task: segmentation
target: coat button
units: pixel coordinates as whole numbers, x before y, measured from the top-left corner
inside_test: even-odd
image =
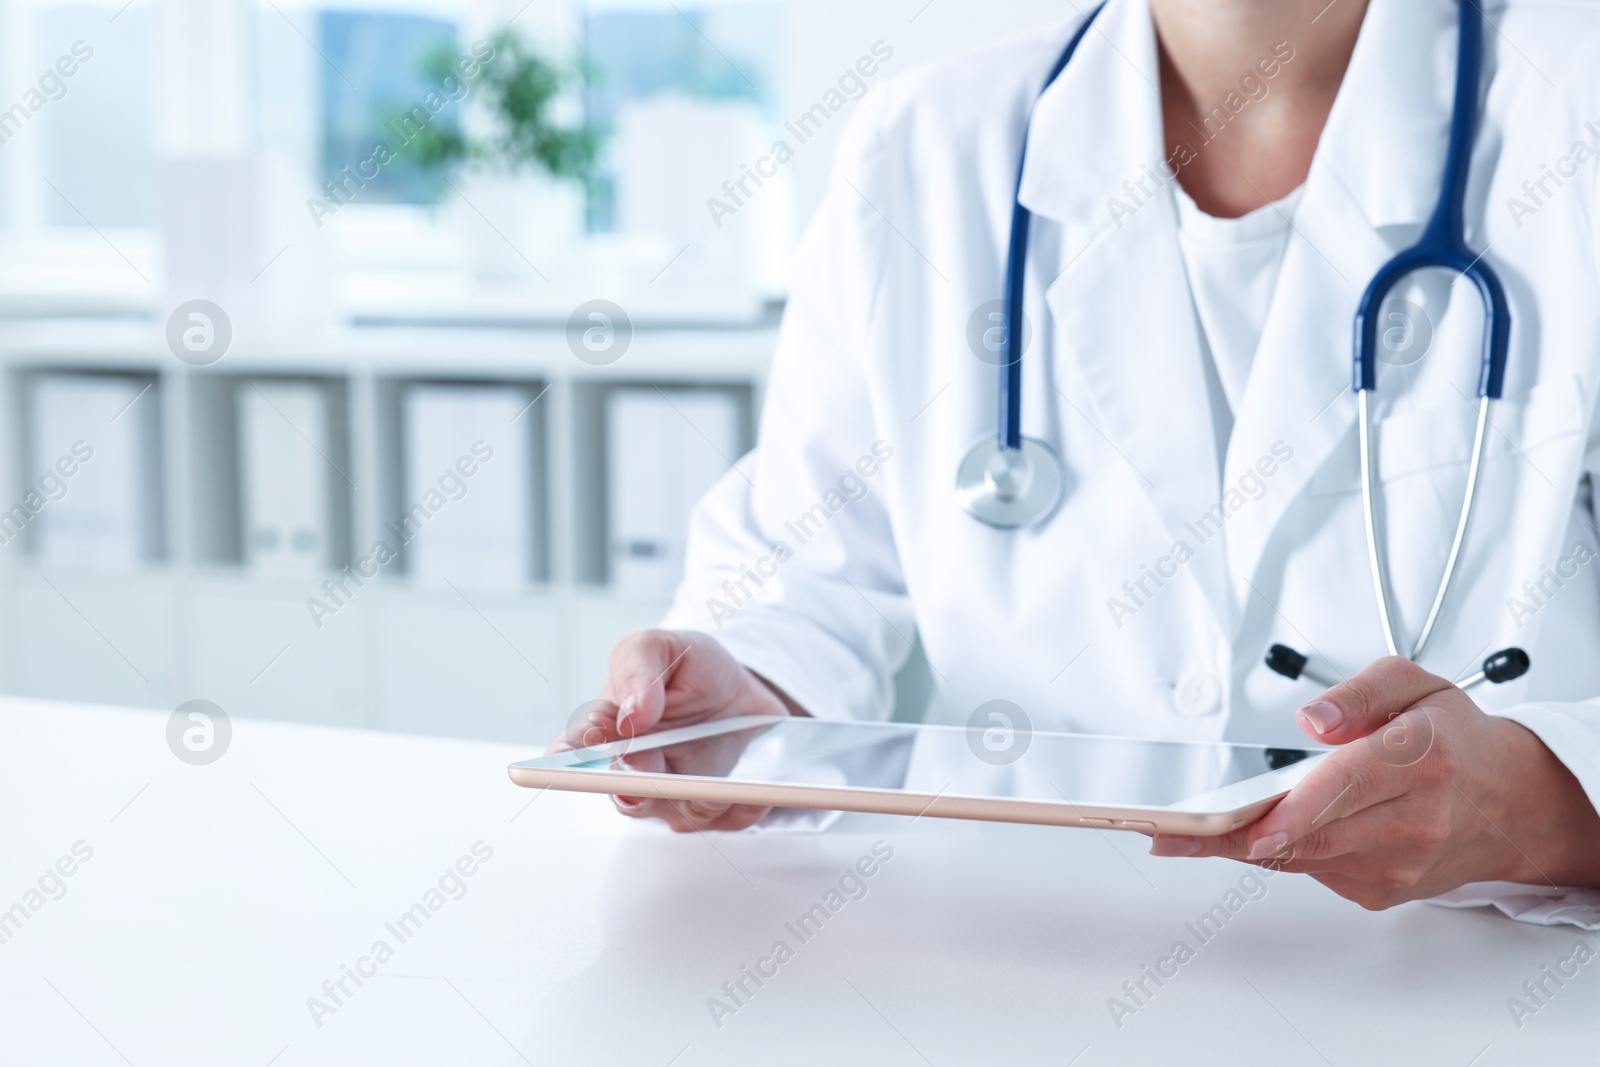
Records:
[[[1222,693],[1221,683],[1213,676],[1203,672],[1193,672],[1181,678],[1174,690],[1174,704],[1181,714],[1197,717],[1212,714],[1220,708]]]

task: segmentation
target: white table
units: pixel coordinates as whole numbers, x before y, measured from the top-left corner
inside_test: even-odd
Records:
[[[1205,943],[1189,928],[1249,870],[1226,862],[1149,859],[1142,837],[1088,831],[852,816],[825,834],[677,836],[619,818],[604,798],[528,792],[508,783],[504,764],[530,754],[515,747],[236,720],[230,750],[209,767],[181,763],[166,746],[166,714],[0,698],[0,909],[11,907],[80,840],[94,853],[0,945],[0,1064],[102,1065],[503,1064],[936,1064],[1179,1064],[1477,1065],[1593,1062],[1600,1045],[1600,959],[1586,966],[1518,1029],[1506,1001],[1588,935],[1418,904],[1371,915],[1306,879],[1280,874]],[[881,839],[894,856],[806,942],[786,928]],[[494,855],[402,943],[387,927],[480,840]],[[1196,952],[1118,1028],[1106,1003],[1181,939]],[[706,1002],[783,940],[795,951],[736,1012],[715,1024]],[[387,959],[316,1026],[306,1002],[382,938],[394,951]]]

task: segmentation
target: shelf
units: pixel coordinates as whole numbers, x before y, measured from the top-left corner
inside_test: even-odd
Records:
[[[129,369],[151,373],[324,375],[337,373],[409,376],[473,376],[618,381],[672,378],[703,382],[731,382],[763,379],[776,339],[775,327],[720,328],[636,325],[632,345],[622,359],[606,367],[580,362],[569,348],[563,325],[531,328],[398,326],[343,327],[271,342],[238,337],[226,355],[210,368],[193,368],[177,360],[166,348],[162,324],[133,319],[39,320],[0,326],[0,361],[13,367]]]
[[[667,595],[607,586],[606,397],[619,386],[720,387],[739,398],[739,448],[751,445],[776,329],[662,325],[638,326],[630,351],[616,364],[600,368],[579,361],[568,347],[564,327],[344,327],[272,345],[239,342],[215,366],[192,368],[166,350],[162,324],[134,317],[14,322],[0,327],[0,506],[8,507],[36,477],[26,435],[27,382],[42,372],[94,372],[147,377],[157,385],[146,399],[159,426],[159,512],[165,532],[162,561],[114,570],[44,563],[12,545],[0,549],[0,692],[168,708],[193,697],[214,700],[232,714],[533,743],[547,741],[605,680],[610,648],[624,633],[658,623],[670,603]],[[409,382],[513,384],[538,403],[514,425],[530,434],[537,466],[529,488],[545,528],[528,584],[488,588],[434,584],[406,576],[403,559],[385,567],[318,626],[306,602],[322,595],[325,576],[281,577],[256,572],[244,564],[237,390],[252,378],[314,380],[331,390],[333,450],[350,483],[335,505],[347,520],[340,562],[363,557],[406,499],[402,397]]]
[[[228,569],[154,566],[122,573],[22,564],[0,570],[0,594],[10,608],[0,616],[0,663],[9,693],[167,709],[194,697],[215,701],[231,715],[540,743],[556,735],[574,709],[598,693],[612,643],[623,633],[656,623],[668,606],[666,598],[546,585],[519,590],[454,590],[389,579],[368,584],[318,627],[306,607],[306,598],[322,594],[318,583],[263,577]]]

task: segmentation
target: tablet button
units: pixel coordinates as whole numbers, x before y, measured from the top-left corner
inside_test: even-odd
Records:
[[[1185,715],[1197,717],[1212,714],[1220,708],[1222,693],[1221,683],[1213,676],[1203,672],[1193,672],[1181,678],[1174,690],[1174,702],[1178,711]]]
[[[1079,823],[1083,826],[1093,828],[1111,828],[1113,825],[1113,821],[1107,818],[1089,817],[1080,817]]]
[[[1117,823],[1118,826],[1127,830],[1138,831],[1152,834],[1156,832],[1156,824],[1150,821],[1134,820],[1127,820]]]

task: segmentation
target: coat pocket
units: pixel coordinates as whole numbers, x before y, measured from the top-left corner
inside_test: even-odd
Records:
[[[1466,468],[1470,461],[1478,409],[1477,400],[1458,396],[1451,402],[1392,414],[1378,421],[1374,429],[1378,478],[1386,487],[1393,486],[1398,490],[1419,477]],[[1575,377],[1567,381],[1541,383],[1519,400],[1505,398],[1491,405],[1485,443],[1485,465],[1510,460],[1528,462],[1539,468],[1535,456],[1556,445],[1576,446],[1586,424],[1586,404],[1582,384]],[[1352,428],[1349,439],[1331,455],[1312,482],[1311,493],[1321,496],[1360,492],[1359,432]]]

